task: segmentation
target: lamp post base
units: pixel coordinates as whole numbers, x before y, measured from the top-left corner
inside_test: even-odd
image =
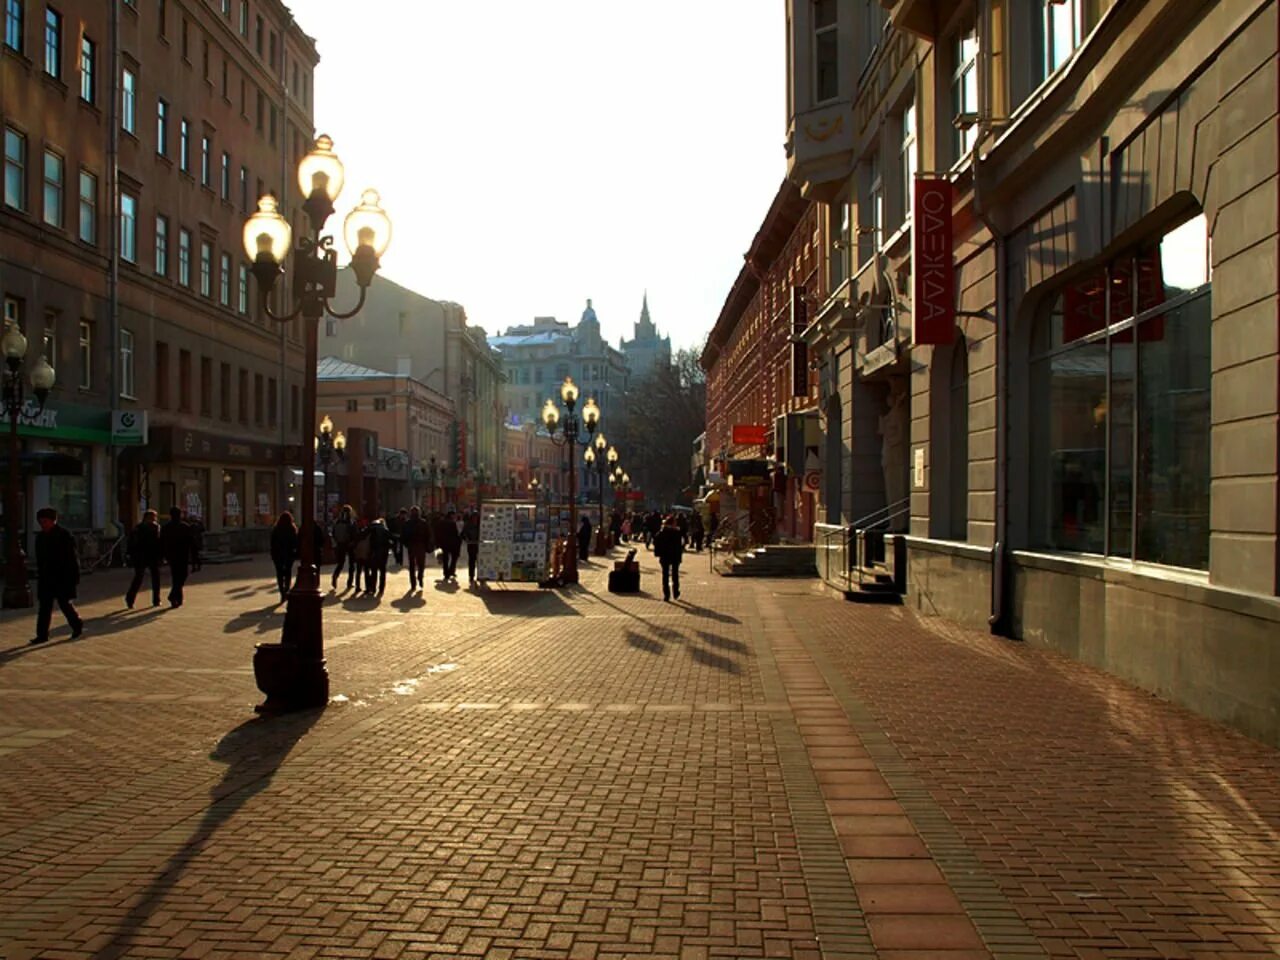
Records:
[[[329,701],[329,681],[323,652],[322,595],[314,567],[303,567],[289,596],[280,643],[256,645],[253,661],[255,682],[268,699],[254,709],[259,713],[279,713],[323,707]]]
[[[34,605],[33,597],[28,579],[25,555],[19,551],[17,556],[10,559],[5,568],[3,595],[0,599],[0,607],[6,609],[29,608]]]

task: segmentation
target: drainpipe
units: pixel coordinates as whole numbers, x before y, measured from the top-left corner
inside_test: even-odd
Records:
[[[1008,605],[1007,555],[1008,551],[1008,378],[1010,323],[1007,314],[1007,238],[991,219],[990,212],[982,202],[980,170],[981,146],[991,135],[992,72],[989,49],[990,27],[990,3],[982,3],[982,21],[979,39],[982,67],[979,94],[984,100],[979,107],[984,122],[973,147],[971,168],[974,188],[974,213],[994,238],[996,262],[996,425],[995,448],[996,470],[995,537],[993,546],[989,627],[993,634],[1012,637]]]
[[[109,38],[111,71],[109,85],[107,159],[107,172],[109,187],[107,292],[109,360],[106,379],[112,423],[119,408],[118,369],[120,344],[119,301],[119,225],[120,205],[119,156],[121,79],[120,4],[111,3]],[[121,520],[119,502],[118,458],[113,439],[108,437],[106,471],[110,492],[106,516]]]

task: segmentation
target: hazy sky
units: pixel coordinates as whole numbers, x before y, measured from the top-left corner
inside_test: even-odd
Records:
[[[784,175],[784,11],[777,0],[288,0],[300,25],[316,39],[321,59],[315,86],[316,130],[331,134],[348,173],[340,214],[366,185],[378,188],[395,227],[383,274],[427,296],[463,303],[470,321],[492,333],[542,314],[576,322],[590,296],[609,341],[630,335],[647,288],[652,318],[677,346],[701,346],[742,264],[742,259]]]

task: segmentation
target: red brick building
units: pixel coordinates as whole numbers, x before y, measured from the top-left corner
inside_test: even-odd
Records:
[[[817,382],[804,345],[794,342],[815,305],[825,301],[824,272],[819,269],[823,238],[815,203],[801,197],[799,189],[788,181],[780,187],[756,235],[699,359],[707,375],[706,473],[718,491],[722,521],[733,515],[739,534],[757,542],[806,542],[812,540],[818,473]]]

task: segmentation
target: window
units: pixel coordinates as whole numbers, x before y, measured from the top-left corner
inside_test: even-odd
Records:
[[[80,62],[80,99],[87,103],[95,103],[95,95],[96,45],[89,37],[85,36],[81,39]]]
[[[255,49],[260,58],[263,54],[264,22],[261,16],[255,17]]]
[[[158,33],[160,37],[165,37],[167,32],[167,0],[157,0],[157,23]]]
[[[229,200],[231,185],[231,161],[230,156],[227,152],[223,152],[221,156],[221,166],[220,195],[222,200]]]
[[[206,187],[210,186],[211,180],[210,149],[210,139],[208,135],[202,135],[201,140],[201,184]]]
[[[92,355],[93,331],[91,322],[82,320],[79,325],[79,345],[80,389],[89,390],[92,385]]]
[[[6,126],[4,148],[4,205],[20,210],[25,210],[26,146],[26,137],[11,128]]]
[[[326,337],[333,337],[337,336],[337,321],[328,317],[325,321],[325,333]]]
[[[136,132],[136,110],[137,82],[135,74],[128,68],[124,68],[122,74],[122,110],[121,117],[122,129],[131,134]]]
[[[207,83],[210,79],[210,45],[207,36],[202,38],[202,76]]]
[[[901,161],[903,223],[910,222],[913,208],[914,183],[918,169],[918,160],[916,114],[914,99],[904,109],[901,120],[902,134]]]
[[[120,256],[125,260],[131,263],[136,263],[137,257],[137,198],[127,193],[122,192],[120,196]]]
[[[224,251],[221,255],[220,262],[220,276],[219,301],[222,306],[230,306],[231,261],[230,254]]]
[[[1039,37],[1040,55],[1040,79],[1046,79],[1066,64],[1074,52],[1083,43],[1085,22],[1085,0],[1039,0],[1040,12]]]
[[[358,399],[347,399],[346,404],[346,412],[358,412]]]
[[[212,362],[210,358],[202,355],[200,373],[200,416],[205,417],[212,417],[212,397],[213,393],[212,370]]]
[[[277,56],[277,37],[273,31],[269,36],[269,50],[268,61],[271,68],[275,68]]]
[[[179,235],[179,259],[178,282],[185,287],[190,287],[191,244],[192,240],[190,232],[184,228],[180,228]]]
[[[385,412],[387,409],[387,402],[385,397],[376,397],[373,402],[374,406],[373,407],[374,411],[379,412]]]
[[[221,0],[221,8],[222,14],[229,19],[231,15],[231,0]]]
[[[51,151],[46,150],[44,154],[43,175],[43,218],[45,223],[60,228],[63,222],[63,199],[64,161],[62,157]]]
[[[248,186],[248,172],[246,166],[241,166],[240,170],[239,179],[242,211],[246,214],[250,213],[250,202]]]
[[[181,37],[181,54],[183,60],[189,62],[189,24],[185,17],[182,22]]]
[[[305,107],[309,107],[310,94],[309,89],[309,83],[310,75],[304,72],[302,78],[303,102]]]
[[[836,0],[814,0],[813,6],[814,26],[814,102],[823,102],[837,98],[839,94],[839,75],[838,70],[839,48]]]
[[[248,38],[249,15],[248,0],[240,0],[239,11],[239,31],[242,37]]]
[[[5,0],[5,45],[10,48],[20,53],[23,51],[24,14],[23,0]]]
[[[161,276],[167,276],[168,265],[167,258],[168,232],[168,218],[162,215],[157,215],[155,225],[155,247],[154,272]]]
[[[189,350],[179,349],[179,386],[178,409],[182,412],[191,412],[192,378],[192,356]]]
[[[155,391],[154,404],[159,408],[167,408],[169,404],[169,352],[167,343],[157,341],[155,345]]]
[[[221,420],[230,422],[231,417],[231,368],[229,363],[221,362],[220,367],[219,413]]]
[[[156,149],[157,154],[161,156],[168,156],[169,105],[164,99],[158,99],[157,104]]]
[[[57,343],[57,333],[58,311],[48,308],[45,315],[45,322],[41,347],[41,354],[49,364],[56,369],[58,366]]]
[[[256,130],[261,133],[264,129],[265,116],[266,110],[264,93],[258,89],[257,94],[256,103],[257,107],[256,112]]]
[[[228,58],[224,55],[221,66],[221,95],[224,100],[229,100],[229,65]]]
[[[202,241],[200,247],[200,294],[205,297],[212,297],[212,248],[210,242]]]
[[[79,239],[86,243],[96,245],[96,217],[97,177],[91,173],[81,170],[79,176]]]
[[[254,423],[259,426],[263,425],[265,409],[264,379],[263,375],[259,373],[254,373]]]
[[[120,334],[119,374],[120,380],[120,396],[131,399],[135,398],[135,343],[133,331],[121,328]]]
[[[61,78],[61,47],[62,19],[60,14],[51,7],[46,7],[44,34],[44,70],[47,75],[56,78]]]
[[[190,168],[190,132],[189,121],[184,117],[180,122],[179,167],[183,173],[189,172]]]
[[[238,421],[243,424],[248,424],[248,404],[249,400],[248,371],[242,368],[238,372]]]
[[[238,289],[238,312],[242,315],[248,314],[248,268],[244,263],[240,263],[238,271],[239,276]]]
[[[273,378],[269,378],[267,385],[267,418],[268,426],[273,427],[277,426],[278,420],[278,394],[277,381]]]
[[[956,33],[951,42],[952,62],[952,74],[951,89],[953,132],[953,158],[957,163],[970,153],[976,141],[978,113],[978,79],[977,64],[978,40],[975,26],[970,26]]]
[[[1210,280],[1207,219],[1200,214],[1163,236],[1078,278],[1043,304],[1033,332],[1032,395],[1033,531],[1038,541],[1053,548],[1205,570],[1209,558],[1210,394]]]
[[[277,110],[274,104],[269,109],[269,141],[273,146],[277,140]]]

